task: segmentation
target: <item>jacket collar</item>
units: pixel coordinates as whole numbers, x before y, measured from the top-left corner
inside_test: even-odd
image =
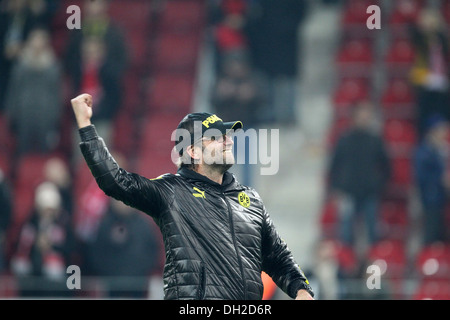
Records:
[[[222,184],[216,183],[218,182],[213,181],[205,176],[198,173],[193,170],[186,168],[180,168],[177,172],[179,175],[190,180],[198,181],[220,189],[224,191],[232,189],[241,189],[242,187],[237,181],[237,180],[233,174],[227,171],[224,174]]]

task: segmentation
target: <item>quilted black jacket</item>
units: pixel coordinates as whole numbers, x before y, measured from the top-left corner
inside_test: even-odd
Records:
[[[80,145],[82,153],[100,188],[108,195],[144,212],[152,217],[160,228],[164,241],[166,260],[164,271],[164,299],[221,299],[230,300],[261,299],[263,294],[261,271],[265,271],[283,291],[294,299],[299,289],[306,289],[313,295],[307,279],[295,261],[285,242],[279,237],[258,193],[251,188],[239,184],[233,175],[227,172],[221,185],[189,169],[181,169],[175,174],[165,174],[152,180],[121,169],[110,154],[102,139],[98,137],[94,125],[79,130],[82,141]]]

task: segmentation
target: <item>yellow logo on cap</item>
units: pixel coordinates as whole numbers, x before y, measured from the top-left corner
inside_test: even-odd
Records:
[[[209,128],[209,125],[215,123],[217,121],[222,121],[222,119],[218,117],[218,116],[214,114],[215,115],[213,115],[209,117],[201,123],[207,128]]]
[[[250,199],[248,195],[244,192],[240,192],[238,196],[239,204],[246,208],[250,206]]]

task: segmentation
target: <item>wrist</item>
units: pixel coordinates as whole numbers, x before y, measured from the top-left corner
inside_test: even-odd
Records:
[[[77,124],[79,129],[90,126],[91,124],[91,123],[90,119],[77,119]]]
[[[311,297],[314,297],[314,293],[311,286],[307,282],[303,281],[298,281],[291,289],[291,297],[295,297],[300,293],[303,291],[305,291],[311,295]]]

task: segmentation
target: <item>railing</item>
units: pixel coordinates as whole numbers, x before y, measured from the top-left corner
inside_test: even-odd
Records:
[[[0,276],[0,299],[132,299],[163,300],[163,284],[160,274],[150,277],[94,277],[84,276],[80,278],[79,289],[76,283],[69,278],[51,280],[38,277],[26,277]],[[383,279],[379,287],[370,289],[366,279],[343,279],[332,282],[327,282],[326,286],[322,287],[315,281],[311,281],[317,299],[336,300],[363,300],[368,299],[375,300],[379,299],[384,300],[441,299],[450,299],[450,279],[439,280],[426,288],[419,279]],[[279,295],[275,294],[273,299],[289,299],[281,291]]]
[[[103,277],[83,276],[78,279],[71,278],[69,274],[67,278],[52,279],[41,277],[25,276],[27,277],[17,277],[16,276],[0,276],[0,299],[34,299],[36,298],[55,299],[147,299],[156,300],[163,299],[162,276],[140,277]]]

